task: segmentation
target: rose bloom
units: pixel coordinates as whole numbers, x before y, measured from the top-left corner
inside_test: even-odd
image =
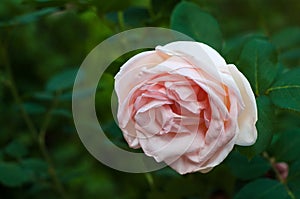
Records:
[[[157,47],[152,51],[143,52],[133,57],[126,62],[115,77],[115,88],[118,98],[118,116],[119,125],[127,142],[131,148],[142,148],[145,154],[152,157],[158,162],[164,162],[181,174],[199,171],[203,173],[207,172],[222,162],[233,148],[235,144],[245,146],[251,145],[257,140],[257,133],[255,125],[257,118],[257,109],[254,95],[249,83],[243,74],[239,72],[235,65],[226,63],[224,59],[215,50],[203,43],[188,41],[178,41]]]

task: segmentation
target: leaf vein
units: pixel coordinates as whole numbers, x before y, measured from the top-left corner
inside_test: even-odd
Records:
[[[266,92],[266,94],[268,94],[273,91],[275,90],[288,89],[299,88],[300,90],[300,85],[284,85],[286,86],[281,86],[273,87],[269,88]]]

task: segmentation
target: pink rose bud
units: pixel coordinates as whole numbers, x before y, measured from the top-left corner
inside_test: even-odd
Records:
[[[274,165],[277,170],[279,173],[279,174],[283,180],[286,180],[288,176],[289,171],[289,167],[287,163],[283,162],[277,162],[279,163],[275,163]]]
[[[199,171],[204,173],[209,171],[214,167],[222,162],[233,148],[235,144],[245,146],[251,145],[257,140],[257,133],[255,125],[257,118],[257,110],[255,97],[249,83],[243,74],[239,72],[235,65],[226,63],[224,59],[212,48],[202,43],[187,41],[179,41],[156,47],[153,51],[143,52],[133,57],[124,64],[119,72],[115,77],[115,88],[118,98],[118,122],[125,138],[131,148],[142,148],[145,154],[152,157],[158,162],[164,162],[181,174]]]

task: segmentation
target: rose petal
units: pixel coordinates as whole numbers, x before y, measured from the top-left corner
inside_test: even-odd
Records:
[[[156,50],[163,52],[170,55],[180,56],[185,58],[190,62],[196,66],[201,67],[201,69],[211,76],[215,79],[220,79],[220,75],[217,68],[220,65],[225,65],[221,63],[226,64],[224,60],[215,50],[208,46],[202,43],[189,41],[176,41],[178,42],[173,42],[168,44],[164,46],[160,46],[156,47]]]
[[[237,145],[246,146],[251,145],[256,141],[257,137],[257,131],[255,125],[255,124],[257,120],[257,108],[254,94],[253,93],[251,87],[249,83],[243,74],[237,70],[236,66],[230,63],[229,68],[229,69],[240,90],[245,106],[243,111],[239,114],[238,118],[239,128],[239,133],[236,142]]]
[[[145,81],[145,77],[143,73],[144,66],[145,67],[152,67],[164,61],[165,60],[154,51],[149,51],[147,52],[143,52],[133,57],[126,62],[120,69],[120,70],[115,77],[115,90],[117,94],[119,101],[123,101],[128,95],[128,94],[131,90],[142,82]]]

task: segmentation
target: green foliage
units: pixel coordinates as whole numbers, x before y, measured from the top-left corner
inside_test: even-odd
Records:
[[[10,156],[18,159],[23,157],[28,154],[28,152],[27,148],[18,141],[17,140],[13,140],[15,141],[10,142],[5,148],[4,150],[6,154]]]
[[[277,54],[275,48],[272,44],[267,41],[259,39],[252,39],[246,43],[242,51],[239,59],[238,66],[241,72],[245,74],[251,85],[253,90],[257,96],[264,93],[270,86],[274,80],[277,75],[278,71]]]
[[[40,159],[36,158],[28,158],[21,161],[20,164],[23,168],[32,172],[36,175],[43,175],[47,171],[48,167],[47,163],[44,161]]]
[[[297,0],[280,1],[251,1],[185,0],[123,0],[0,0],[0,114],[1,118],[0,149],[0,198],[61,198],[65,195],[70,198],[122,198],[126,199],[139,198],[182,198],[191,199],[195,198],[210,199],[218,196],[239,199],[268,198],[277,199],[300,198],[300,127],[299,123],[300,99],[300,40],[299,13],[300,5]],[[256,125],[258,132],[258,139],[254,145],[245,147],[237,146],[223,163],[207,174],[195,173],[181,176],[169,167],[147,174],[131,174],[119,172],[104,166],[89,155],[78,137],[73,123],[71,103],[73,83],[79,66],[90,51],[103,40],[123,30],[146,26],[171,28],[186,34],[198,41],[206,43],[214,48],[223,55],[227,63],[234,63],[248,79],[256,96],[258,111],[258,120]],[[99,80],[95,101],[95,105],[99,122],[109,139],[122,149],[140,152],[129,148],[122,135],[121,131],[113,119],[111,108],[111,96],[114,86],[114,76],[124,62],[144,49],[128,53],[114,61]],[[274,165],[279,162],[286,162],[289,166],[288,178],[284,181],[278,177],[278,171]]]
[[[254,179],[258,177],[262,176],[267,173],[267,172],[271,167],[271,166],[268,161],[263,158],[260,156],[256,156],[250,160],[249,159],[238,152],[233,150],[227,159],[227,163],[230,168],[232,173],[238,178],[243,180],[247,180]]]
[[[274,143],[270,149],[270,154],[271,152],[276,159],[276,160],[280,161],[284,161],[288,162],[296,160],[300,158],[300,146],[299,148],[300,142],[300,138],[299,140],[300,133],[299,129],[294,129],[286,132],[282,132],[279,136],[275,143]]]
[[[151,17],[152,22],[160,26],[167,27],[169,27],[170,15],[171,17],[172,12],[175,7],[180,1],[181,0],[163,0],[165,1],[157,0],[151,0],[150,10],[150,14],[152,13],[154,16]]]
[[[281,75],[278,79],[272,86],[272,87],[268,89],[268,92],[274,104],[282,108],[286,108],[287,109],[296,111],[300,111],[300,102],[299,104],[300,98],[300,69],[294,69],[292,70],[287,72]]]
[[[29,13],[30,14],[26,14],[19,16],[18,16],[8,21],[5,21],[1,22],[0,20],[0,28],[18,25],[22,25],[33,22],[39,19],[44,16],[46,16],[54,12],[56,12],[59,10],[56,8],[48,8],[44,9]]]
[[[49,80],[46,86],[46,90],[53,91],[60,91],[71,88],[72,87],[77,73],[77,69],[73,69],[65,71],[64,71],[56,75]]]
[[[300,50],[299,46],[300,42],[300,27],[289,27],[280,31],[279,31],[271,37],[272,41],[277,47],[280,52],[281,52],[279,58],[285,65],[291,68],[293,68],[300,65],[299,57],[300,55]]]
[[[256,124],[257,130],[259,135],[254,145],[247,147],[238,147],[239,150],[250,158],[261,153],[267,149],[272,139],[274,131],[274,124],[275,116],[274,109],[273,105],[268,97],[264,96],[260,96],[256,98],[256,100],[258,111],[258,118],[259,118]]]
[[[300,27],[289,27],[278,32],[271,37],[272,42],[278,47],[281,51],[290,49],[294,47],[297,47],[300,43]]]
[[[285,189],[284,185],[277,181],[268,179],[258,179],[244,186],[237,194],[234,198],[235,199],[251,199],[255,198],[256,199],[270,199],[268,198],[277,199],[288,199],[290,198],[286,190]]]
[[[30,179],[30,175],[22,168],[17,164],[16,163],[0,162],[0,182],[5,185],[10,187],[14,187],[19,186],[29,181]]]
[[[184,33],[189,36],[198,41],[200,41],[209,45],[216,49],[220,50],[222,46],[222,35],[218,23],[212,16],[205,12],[204,12],[195,4],[183,1],[176,6],[171,16],[171,28],[180,32]]]
[[[46,111],[45,107],[37,103],[29,102],[25,103],[23,103],[23,106],[27,113],[28,112],[30,114],[41,114],[45,112]]]
[[[258,34],[249,34],[245,35],[240,35],[236,37],[230,39],[226,41],[223,50],[222,48],[222,53],[228,63],[237,63],[245,43],[252,39],[256,38],[259,39],[264,39],[265,37],[264,35]]]
[[[296,198],[299,198],[300,196],[300,162],[299,160],[291,164],[291,166],[289,170],[289,175],[287,180],[288,184],[288,186],[295,194]]]
[[[109,12],[122,10],[130,6],[130,2],[129,0],[117,1],[119,0],[102,1],[92,0],[92,4],[96,5],[97,11],[100,15],[102,15]]]

